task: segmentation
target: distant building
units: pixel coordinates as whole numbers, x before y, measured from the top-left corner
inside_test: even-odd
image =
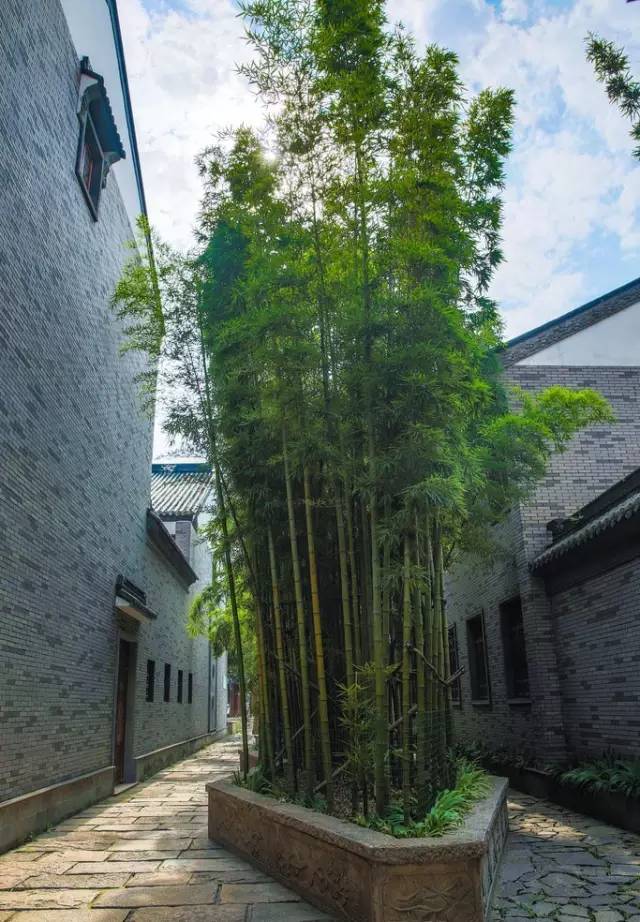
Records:
[[[136,377],[144,366],[142,357],[120,351],[124,334],[109,303],[130,251],[136,217],[146,209],[115,0],[42,0],[36,3],[0,2],[0,554],[0,850],[112,791],[117,781],[133,781],[209,741],[217,721],[211,719],[209,649],[206,639],[189,639],[184,621],[192,590],[201,574],[197,548],[187,555],[150,505],[152,426],[141,407]]]
[[[211,469],[204,463],[173,463],[153,463],[152,468],[152,484],[151,493],[152,507],[189,561],[197,575],[197,580],[191,587],[191,598],[210,583],[213,562],[211,547],[200,531],[210,521],[213,507],[213,487]],[[227,712],[227,653],[219,657],[212,657],[210,647],[208,653],[209,697],[210,711],[208,731],[221,731],[226,728]]]
[[[453,689],[455,733],[460,740],[480,740],[494,748],[503,748],[549,760],[598,755],[608,748],[640,756],[640,593],[640,474],[640,279],[509,342],[502,357],[507,382],[533,392],[554,384],[598,389],[611,403],[617,421],[578,433],[566,453],[553,457],[547,476],[526,502],[512,509],[506,520],[493,528],[498,550],[492,562],[467,553],[455,560],[446,577],[446,601],[452,664],[465,666],[465,673]]]

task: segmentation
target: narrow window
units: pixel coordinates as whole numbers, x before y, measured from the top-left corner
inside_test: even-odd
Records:
[[[500,605],[501,626],[504,654],[505,676],[508,700],[528,700],[530,695],[528,667],[523,622],[521,599],[517,597]]]
[[[188,703],[191,704],[193,699],[193,674],[189,672],[188,677]]]
[[[170,702],[171,680],[171,665],[165,663],[164,670],[164,702]]]
[[[488,703],[490,699],[490,690],[488,669],[486,653],[486,646],[484,626],[484,618],[482,614],[467,620],[467,641],[471,683],[472,703]]]
[[[457,634],[457,629],[456,625],[451,625],[448,630],[449,661],[450,675],[452,676],[459,671],[459,656]],[[462,702],[461,699],[461,682],[459,677],[450,685],[451,702],[456,706],[460,707]]]
[[[93,216],[97,220],[99,202],[103,181],[104,157],[95,129],[91,114],[87,112],[81,128],[81,134],[76,172]]]
[[[146,686],[146,702],[154,702],[155,678],[155,661],[148,658],[147,663]]]
[[[177,702],[182,704],[183,698],[183,670],[178,670],[177,691]]]

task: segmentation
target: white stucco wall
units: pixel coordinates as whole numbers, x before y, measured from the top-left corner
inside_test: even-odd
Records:
[[[640,365],[640,301],[601,321],[550,346],[520,361],[517,365],[579,367],[584,366],[605,366],[624,367]]]
[[[88,55],[93,69],[103,77],[116,124],[127,156],[113,166],[107,181],[117,181],[132,227],[142,210],[135,175],[132,156],[132,145],[127,123],[123,89],[121,83],[110,11],[106,0],[60,0],[70,32],[79,59]]]

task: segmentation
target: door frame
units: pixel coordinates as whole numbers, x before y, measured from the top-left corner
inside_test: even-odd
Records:
[[[112,750],[112,763],[114,767],[114,785],[121,783],[129,783],[137,781],[134,756],[135,722],[136,707],[135,706],[138,645],[136,636],[121,629],[117,631],[116,644],[113,707]],[[129,644],[129,656],[127,685],[126,692],[124,757],[122,782],[117,781],[116,748],[118,690],[118,681],[120,662],[120,644],[121,640]]]

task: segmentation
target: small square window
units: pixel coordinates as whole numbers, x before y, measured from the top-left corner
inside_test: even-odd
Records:
[[[183,698],[183,670],[178,670],[177,689],[177,702],[182,704]]]
[[[516,701],[529,699],[530,693],[527,656],[526,651],[521,600],[519,596],[500,605],[501,627],[504,653],[505,675],[508,698]]]
[[[79,180],[94,219],[97,220],[100,197],[103,184],[103,174],[105,162],[104,155],[101,148],[90,112],[87,111],[81,127],[80,139],[76,171]]]
[[[193,674],[189,672],[188,677],[188,703],[191,704],[193,700]]]
[[[483,613],[467,620],[467,642],[470,671],[472,703],[478,703],[485,704],[490,703],[490,688]]]
[[[165,664],[164,669],[164,702],[170,702],[171,680],[171,664]]]
[[[147,662],[146,689],[146,702],[154,702],[155,678],[155,661],[148,659]]]
[[[456,625],[451,625],[448,630],[449,661],[450,675],[452,676],[459,671],[459,655]],[[451,703],[460,708],[462,703],[461,696],[461,681],[458,677],[450,686]]]

